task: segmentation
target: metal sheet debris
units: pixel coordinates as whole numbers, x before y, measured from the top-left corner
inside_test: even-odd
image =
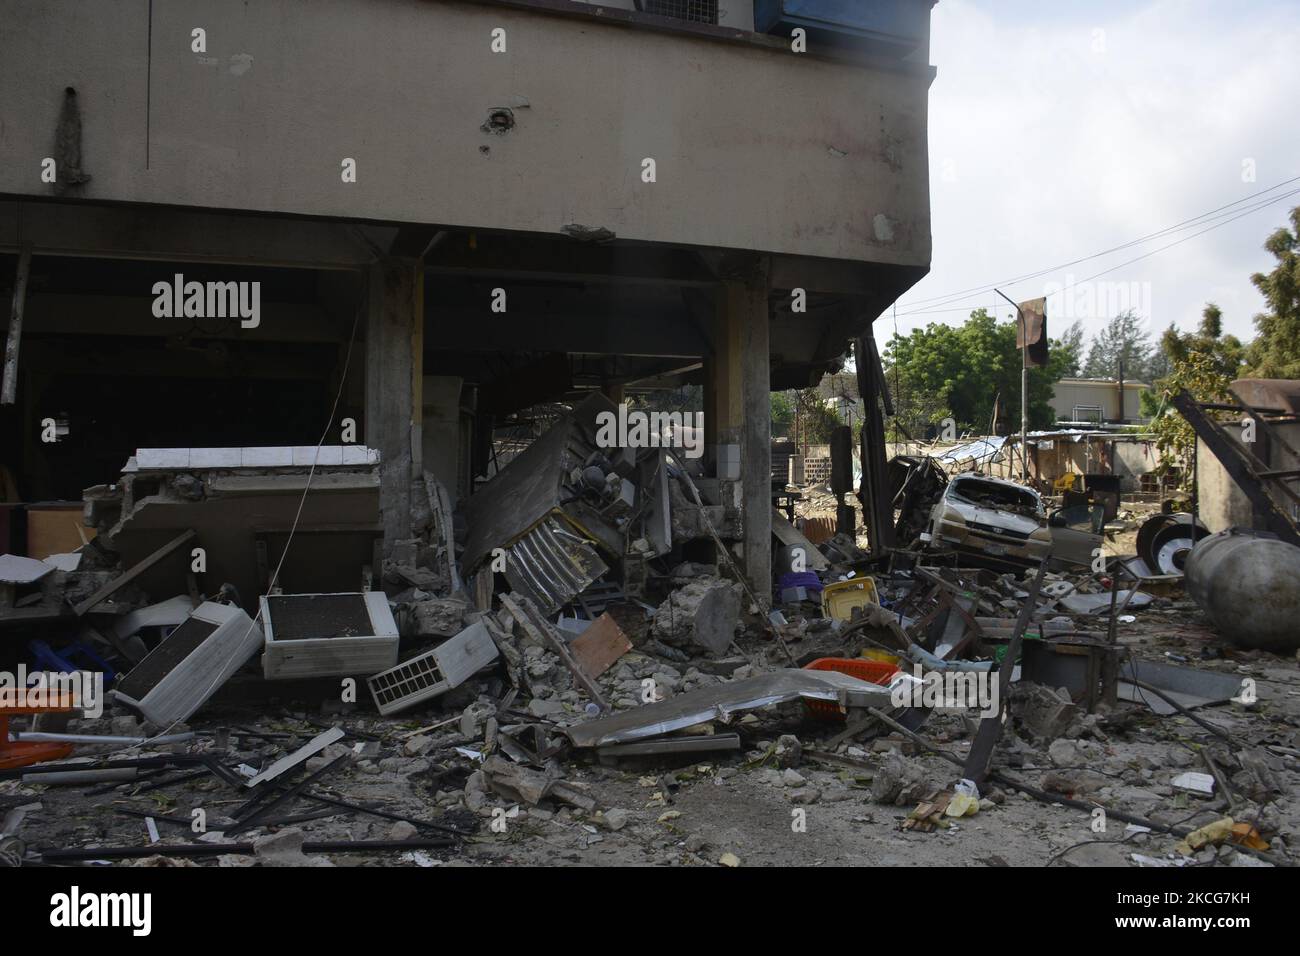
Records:
[[[592,747],[641,740],[656,737],[712,720],[727,722],[735,714],[779,703],[801,699],[829,701],[845,707],[875,706],[889,708],[891,695],[887,688],[832,671],[814,671],[798,669],[784,669],[725,684],[700,688],[654,703],[563,729],[575,747]]]
[[[1241,692],[1242,678],[1201,668],[1186,667],[1149,661],[1133,660],[1122,665],[1118,686],[1118,695],[1120,699],[1145,705],[1155,713],[1164,716],[1176,713],[1177,709],[1167,702],[1126,680],[1127,676],[1158,687],[1185,708],[1192,709],[1210,704],[1226,702]]]

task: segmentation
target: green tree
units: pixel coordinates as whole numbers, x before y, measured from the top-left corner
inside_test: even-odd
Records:
[[[792,430],[794,419],[794,404],[788,392],[772,392],[770,398],[771,420],[771,434],[775,437],[792,437]]]
[[[1154,415],[1150,429],[1155,436],[1161,462],[1156,472],[1166,475],[1178,468],[1182,477],[1180,484],[1185,490],[1190,488],[1192,478],[1190,465],[1196,441],[1195,432],[1170,404],[1172,397],[1184,388],[1199,402],[1221,402],[1227,399],[1231,382],[1240,376],[1246,349],[1235,336],[1222,334],[1222,312],[1214,303],[1207,303],[1197,332],[1181,333],[1172,324],[1161,337],[1161,349],[1169,364],[1170,372],[1156,382],[1150,392],[1143,395],[1143,413]]]
[[[1019,430],[1021,355],[1016,346],[1016,322],[1000,323],[984,309],[978,309],[963,325],[955,327],[933,323],[906,336],[896,334],[886,345],[885,376],[891,391],[900,425],[917,438],[950,416],[959,430],[988,435],[995,402],[1010,431]],[[1029,370],[1029,408],[1031,428],[1053,425],[1055,416],[1050,406],[1055,384],[1063,377],[1072,360],[1069,351],[1056,341],[1049,342],[1049,365]]]
[[[1131,309],[1114,316],[1092,341],[1084,368],[1084,375],[1091,378],[1114,379],[1119,378],[1121,361],[1125,380],[1149,380],[1153,348],[1143,320]]]
[[[1268,311],[1255,316],[1254,321],[1258,335],[1249,347],[1247,355],[1248,375],[1252,377],[1300,379],[1300,206],[1290,211],[1291,229],[1280,228],[1268,238],[1263,247],[1278,260],[1272,272],[1252,274],[1251,281],[1265,298]]]
[[[799,442],[806,444],[826,444],[830,442],[833,430],[842,424],[832,409],[827,403],[827,399],[820,394],[817,387],[794,391],[796,406],[796,418]]]
[[[1060,339],[1057,347],[1063,356],[1064,377],[1078,377],[1081,373],[1085,351],[1084,346],[1085,331],[1081,320],[1076,320],[1067,329]]]

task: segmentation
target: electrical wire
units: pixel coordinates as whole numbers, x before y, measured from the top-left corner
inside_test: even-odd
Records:
[[[1285,180],[1249,196],[1221,206],[1125,243],[1063,263],[989,284],[970,287],[956,292],[919,299],[904,303],[904,307],[937,303],[946,304],[973,293],[992,291],[996,286],[1011,285],[1052,272],[1111,254],[1212,220],[1222,213],[1226,216],[1233,213],[1223,212],[1241,204],[1259,200],[1267,194],[1283,187],[1300,181],[1299,176]],[[1286,196],[1270,199],[1255,208],[1261,208]],[[1294,191],[1286,195],[1295,195]]]

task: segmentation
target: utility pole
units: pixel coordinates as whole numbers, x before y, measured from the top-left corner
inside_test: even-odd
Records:
[[[1028,420],[1028,379],[1029,375],[1027,329],[1024,314],[1017,304],[995,287],[994,291],[1016,309],[1020,335],[1022,361],[1021,380],[1021,424],[1020,437],[1022,472],[1025,481],[1029,480],[1027,442]]]
[[[1118,423],[1122,425],[1125,421],[1125,416],[1124,363],[1122,357],[1117,360],[1118,368]]]

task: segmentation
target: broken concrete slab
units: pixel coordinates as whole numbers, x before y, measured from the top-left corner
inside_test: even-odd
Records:
[[[421,637],[451,637],[461,632],[465,626],[466,619],[473,609],[467,600],[453,598],[435,598],[413,602],[405,609],[405,615],[410,621],[412,636]]]
[[[936,789],[924,767],[900,754],[895,750],[891,750],[883,758],[872,779],[872,799],[878,803],[900,806],[912,804],[924,799]]]
[[[1012,706],[1024,729],[1032,736],[1046,742],[1051,742],[1066,732],[1081,711],[1069,697],[1041,684],[1023,681],[1012,685]]]
[[[0,555],[0,584],[9,585],[27,585],[35,583],[56,570],[54,566],[43,561],[10,554]]]
[[[824,570],[830,567],[830,563],[816,546],[787,520],[775,507],[772,511],[772,533],[785,547],[798,549],[802,554],[803,566],[801,570],[816,571]]]
[[[304,832],[295,828],[287,828],[256,838],[252,845],[253,854],[257,863],[263,866],[280,867],[333,867],[334,865],[328,858],[316,853],[309,854],[304,852],[305,838]]]
[[[482,769],[487,785],[498,794],[509,800],[527,803],[534,806],[548,798],[563,802],[587,812],[593,811],[597,805],[592,798],[551,771],[540,771],[516,764],[494,754],[483,762]]]
[[[742,586],[717,578],[696,579],[672,592],[656,611],[652,631],[666,643],[679,646],[693,642],[717,655],[725,653],[733,641],[741,607]]]

